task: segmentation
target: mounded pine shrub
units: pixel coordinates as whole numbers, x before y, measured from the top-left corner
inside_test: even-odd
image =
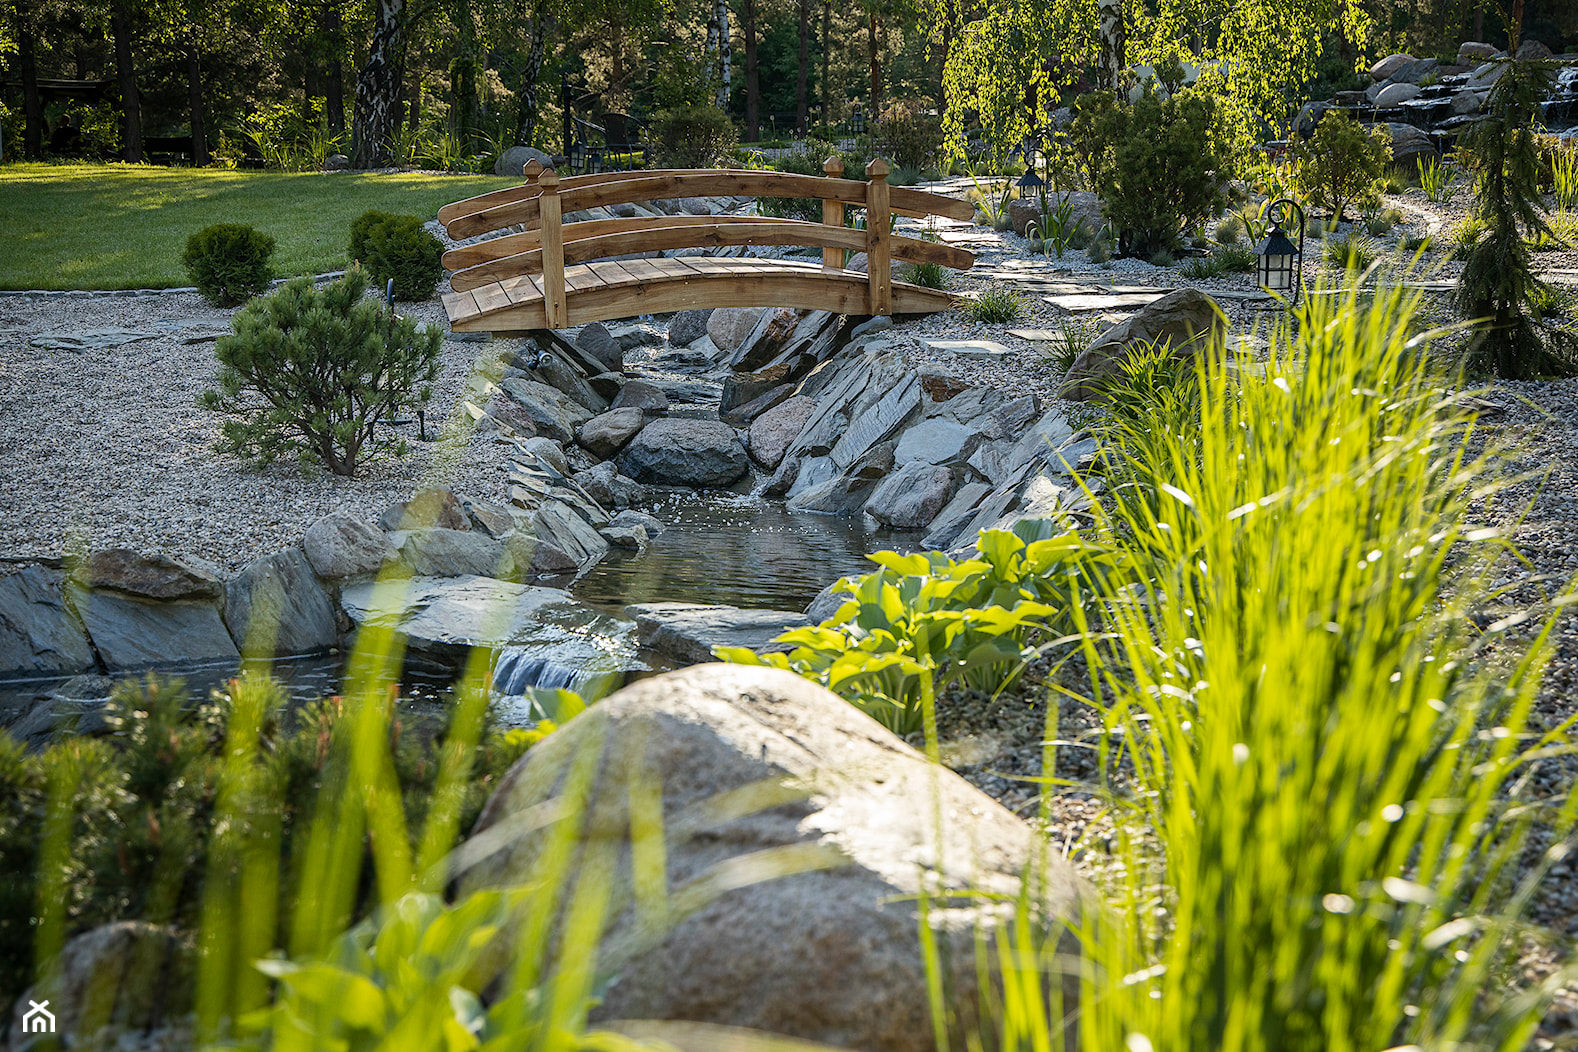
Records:
[[[209,226],[191,235],[186,243],[183,260],[193,284],[206,299],[221,307],[235,306],[266,290],[272,275],[268,260],[277,246],[274,238],[244,224],[222,223]]]
[[[269,297],[250,303],[233,318],[233,333],[220,339],[215,347],[220,366],[217,389],[204,393],[203,407],[232,415],[224,423],[219,450],[253,456],[264,464],[291,452],[306,460],[318,460],[337,475],[351,476],[367,453],[387,449],[401,454],[405,443],[377,436],[376,422],[430,397],[430,385],[437,374],[442,331],[396,316],[375,299],[363,297],[369,284],[359,267],[339,281],[319,288],[307,277],[290,281]]]

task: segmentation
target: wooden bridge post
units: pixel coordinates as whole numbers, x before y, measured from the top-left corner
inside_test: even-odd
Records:
[[[542,272],[546,328],[557,329],[565,327],[567,316],[564,264],[563,232],[561,222],[561,204],[559,196],[559,178],[553,169],[547,169],[539,178],[540,193],[539,200]]]
[[[533,158],[526,161],[523,167],[523,176],[526,184],[529,185],[537,181],[540,177],[544,169],[543,165],[537,159]]]
[[[845,207],[842,201],[822,200],[822,224],[843,228],[845,220]],[[823,248],[823,261],[824,269],[842,269],[844,265],[844,250],[837,248]],[[836,155],[831,155],[824,161],[823,170],[828,178],[841,178],[844,168],[842,160]]]
[[[865,168],[868,179],[866,198],[868,298],[869,312],[875,316],[890,316],[892,309],[889,185],[885,182],[891,168],[882,158],[874,158]]]

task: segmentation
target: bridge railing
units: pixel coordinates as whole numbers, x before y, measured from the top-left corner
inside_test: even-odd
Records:
[[[532,161],[525,166],[526,183],[445,206],[438,215],[452,238],[462,239],[518,225],[525,230],[447,252],[444,257],[454,291],[465,291],[511,277],[541,275],[548,327],[560,327],[566,318],[565,266],[652,251],[697,247],[789,245],[823,249],[823,270],[843,270],[846,252],[865,252],[869,314],[892,314],[891,262],[932,263],[963,270],[973,265],[973,254],[950,245],[892,234],[890,216],[972,218],[974,208],[966,201],[886,184],[890,166],[880,158],[869,162],[865,182],[843,178],[842,162],[834,156],[824,164],[825,177],[755,170],[662,170],[594,174],[563,179]],[[738,196],[821,199],[823,207],[822,223],[754,216],[658,216],[562,223],[563,213],[666,198]],[[865,230],[845,227],[847,206],[865,208]]]

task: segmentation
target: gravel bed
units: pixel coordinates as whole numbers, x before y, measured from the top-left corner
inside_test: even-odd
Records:
[[[334,510],[370,519],[426,484],[447,485],[485,500],[504,496],[507,451],[457,424],[455,410],[487,344],[445,341],[441,372],[427,410],[429,442],[420,442],[416,422],[393,429],[411,442],[407,457],[369,462],[351,480],[290,461],[259,468],[242,458],[214,451],[222,417],[198,407],[197,398],[216,381],[213,341],[204,339],[228,330],[232,311],[213,308],[197,295],[177,293],[146,297],[93,299],[6,299],[0,302],[0,500],[0,559],[58,558],[86,550],[124,545],[206,560],[231,573],[261,555],[296,544],[311,521]],[[29,341],[45,334],[77,334],[110,328],[146,331],[156,335],[106,350],[41,349]],[[437,299],[399,307],[402,314],[443,326],[443,309]]]

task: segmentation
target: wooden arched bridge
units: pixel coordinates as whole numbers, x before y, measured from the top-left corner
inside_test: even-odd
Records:
[[[868,164],[866,182],[842,178],[842,163],[831,157],[824,166],[826,177],[753,170],[655,170],[590,174],[561,180],[553,170],[528,163],[523,184],[444,206],[437,216],[456,240],[517,226],[524,230],[446,252],[442,262],[454,273],[443,301],[454,331],[515,332],[559,328],[644,314],[723,306],[779,306],[873,315],[936,312],[951,306],[955,298],[944,292],[891,279],[891,262],[932,263],[962,270],[974,265],[973,254],[953,246],[892,234],[890,216],[972,218],[974,208],[966,201],[887,185],[888,165],[879,159]],[[754,216],[656,216],[561,223],[566,212],[667,198],[737,196],[821,199],[822,223]],[[707,257],[613,258],[678,248],[786,245],[822,249],[822,261]],[[866,217],[865,230],[845,226],[845,206],[863,207]],[[866,272],[846,269],[846,253],[866,253]]]

